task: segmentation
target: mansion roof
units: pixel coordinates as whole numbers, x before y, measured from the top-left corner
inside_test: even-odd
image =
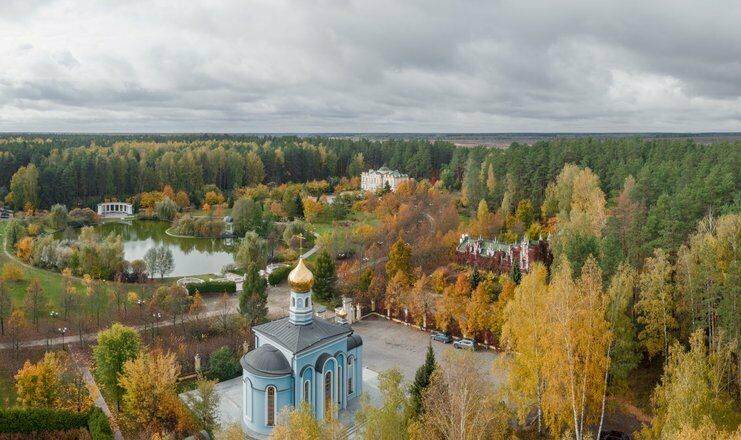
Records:
[[[291,352],[295,354],[315,346],[320,345],[324,341],[334,338],[341,335],[350,335],[353,329],[348,325],[335,324],[315,315],[311,323],[300,325],[292,324],[287,317],[256,326],[252,329],[256,334],[263,335],[280,344]]]

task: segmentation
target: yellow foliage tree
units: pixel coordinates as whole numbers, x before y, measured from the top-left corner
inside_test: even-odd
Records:
[[[166,428],[173,415],[169,406],[164,404],[170,398],[175,397],[177,379],[180,372],[180,368],[176,361],[174,354],[164,353],[158,349],[151,351],[142,351],[135,359],[125,362],[122,373],[119,378],[119,383],[123,390],[122,407],[126,419],[132,422],[137,428],[151,428],[158,430]]]
[[[34,241],[32,237],[26,236],[19,241],[16,246],[18,251],[16,253],[17,257],[26,262],[29,261],[33,251],[33,245]]]

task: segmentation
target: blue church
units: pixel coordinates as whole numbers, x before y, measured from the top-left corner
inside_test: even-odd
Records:
[[[240,359],[243,370],[242,422],[248,433],[266,436],[270,434],[282,409],[287,406],[296,406],[303,401],[309,402],[317,420],[338,416],[335,411],[341,411],[362,392],[362,340],[347,323],[334,323],[314,315],[313,310],[311,288],[314,282],[313,275],[301,258],[287,278],[291,288],[289,316],[254,327],[255,348]],[[346,316],[340,312],[341,321]]]

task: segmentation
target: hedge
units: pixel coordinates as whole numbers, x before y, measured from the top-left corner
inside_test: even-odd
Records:
[[[93,440],[113,440],[113,433],[108,419],[100,408],[94,407],[89,412],[79,413],[64,409],[33,408],[27,409],[16,408],[0,409],[0,433],[17,434],[30,434],[43,432],[68,431],[83,428],[87,428]]]
[[[201,283],[197,283],[189,284],[187,286],[188,293],[192,295],[197,291],[201,293],[232,293],[236,292],[236,283],[233,281],[205,281]]]
[[[0,433],[15,433],[28,434],[36,432],[53,431],[65,431],[87,427],[88,421],[88,413],[78,413],[68,410],[37,408],[29,409],[11,408],[9,409],[0,409]]]
[[[283,266],[275,269],[268,275],[268,280],[270,284],[274,286],[279,284],[286,279],[292,268],[291,266]]]
[[[99,408],[95,406],[90,412],[88,419],[88,429],[93,440],[113,440],[114,436],[108,419],[104,412]]]

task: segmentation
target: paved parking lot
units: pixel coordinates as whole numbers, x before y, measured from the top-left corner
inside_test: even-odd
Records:
[[[413,380],[416,370],[422,365],[430,338],[429,333],[396,322],[373,316],[352,324],[353,330],[363,338],[363,360],[364,366],[374,371],[379,372],[395,367],[400,369],[408,381]],[[490,350],[480,350],[475,353],[481,359],[481,372],[490,375],[494,372],[494,379],[497,384],[502,380],[502,375],[495,372],[493,368],[493,363],[501,354]],[[452,345],[433,341],[432,345],[437,359],[440,360],[445,350],[453,350]]]

